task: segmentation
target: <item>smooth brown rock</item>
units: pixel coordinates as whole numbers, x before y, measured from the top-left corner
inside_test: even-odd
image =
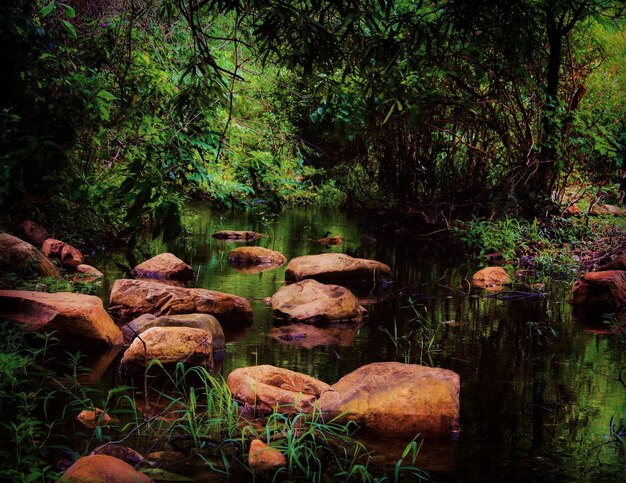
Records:
[[[143,262],[132,269],[131,274],[134,278],[141,279],[157,279],[174,280],[182,282],[187,282],[193,278],[193,271],[192,267],[181,260],[171,253],[163,253]]]
[[[126,342],[131,342],[136,336],[153,327],[186,327],[205,330],[211,333],[214,352],[223,350],[225,343],[224,333],[222,327],[214,316],[207,314],[180,314],[168,316],[155,317],[150,314],[144,314],[121,328]]]
[[[338,236],[328,237],[328,236],[320,239],[317,241],[323,245],[328,246],[335,245],[339,245],[343,244],[343,238],[342,236]]]
[[[134,449],[119,444],[111,443],[106,443],[94,449],[91,453],[93,455],[98,454],[111,456],[119,459],[133,466],[134,467],[139,464],[144,460],[144,457]]]
[[[618,270],[605,270],[607,271],[589,272],[583,275],[580,279],[576,281],[572,289],[573,295],[569,302],[570,304],[575,305],[594,306],[592,307],[611,309],[623,306],[626,302],[626,271]]]
[[[227,259],[230,266],[237,267],[264,266],[278,267],[286,263],[286,257],[279,252],[271,250],[266,248],[254,246],[245,246],[236,248],[229,253]]]
[[[179,362],[206,367],[212,369],[214,364],[213,355],[213,341],[212,334],[205,330],[186,327],[152,327],[143,332],[140,336],[134,339],[130,346],[125,352],[120,363],[120,372],[124,374],[142,372],[152,360],[158,359],[164,365],[173,365]]]
[[[304,279],[313,279],[321,283],[336,284],[348,288],[357,294],[365,294],[386,289],[391,284],[392,274],[390,267],[378,261],[351,257],[345,254],[335,253],[325,253],[327,254],[311,255],[297,257],[291,260],[286,267],[285,278],[287,282],[297,282]]]
[[[229,294],[203,289],[195,289],[171,286],[157,282],[142,280],[118,279],[113,284],[110,298],[109,311],[118,323],[129,321],[143,314],[148,313],[158,316],[190,313],[207,313],[216,317],[222,326],[246,326],[252,323],[253,316],[249,302],[244,298]]]
[[[41,248],[45,240],[49,238],[48,232],[42,227],[34,221],[29,220],[23,222],[20,228],[20,230],[23,235],[25,240],[33,245],[38,248]]]
[[[256,472],[269,470],[285,466],[287,464],[285,456],[278,450],[270,447],[258,439],[253,439],[250,445],[248,463],[251,468]]]
[[[238,240],[243,241],[248,240],[248,241],[260,239],[266,235],[251,231],[239,231],[223,230],[213,233],[212,236],[213,238],[225,240]]]
[[[282,343],[306,349],[311,349],[315,347],[336,345],[343,346],[349,346],[354,342],[357,332],[357,327],[353,324],[349,324],[345,326],[335,325],[321,328],[306,324],[299,324],[297,323],[273,328],[269,336]]]
[[[0,318],[22,323],[27,330],[46,332],[57,331],[56,335],[68,345],[81,347],[87,349],[105,349],[123,342],[122,334],[104,309],[100,297],[68,292],[52,293],[12,290],[0,292]]]
[[[383,362],[365,365],[345,376],[321,394],[316,404],[319,409],[329,417],[336,417],[345,412],[345,418],[356,421],[367,432],[386,438],[412,438],[419,433],[423,436],[448,434],[458,429],[460,380],[459,375],[450,370],[393,362]]]
[[[75,268],[84,263],[84,258],[80,251],[64,242],[56,239],[49,238],[44,241],[42,248],[43,253],[48,257],[57,259],[66,267]]]
[[[310,376],[296,372],[269,365],[261,365],[237,369],[231,372],[227,379],[227,383],[234,397],[245,404],[263,412],[271,412],[276,408],[281,412],[289,413],[299,411],[306,411],[310,409],[321,393],[331,386]]]
[[[92,483],[146,483],[154,481],[146,475],[136,470],[132,466],[118,458],[107,455],[96,454],[83,457],[77,460],[61,477],[58,481],[64,483],[83,483],[87,482]]]
[[[85,264],[81,264],[76,267],[76,270],[78,273],[87,275],[93,278],[100,278],[104,276],[104,274],[96,268],[90,265]]]
[[[32,245],[12,235],[5,233],[0,233],[0,272],[4,270],[30,276],[35,275],[46,277],[62,278],[59,269],[36,248]]]
[[[473,284],[481,288],[500,288],[504,285],[510,283],[510,278],[504,269],[504,268],[496,266],[497,267],[487,267],[475,273],[472,278]]]
[[[356,297],[346,288],[336,285],[326,285],[311,279],[306,279],[299,282],[282,287],[271,298],[272,309],[277,317],[288,321],[312,324],[327,323],[345,321],[360,322],[365,309],[359,305]]]
[[[111,424],[112,418],[101,409],[97,408],[93,410],[85,410],[81,411],[77,417],[78,421],[89,429],[93,429],[99,426]]]

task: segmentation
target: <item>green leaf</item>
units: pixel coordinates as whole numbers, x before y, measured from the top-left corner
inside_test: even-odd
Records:
[[[388,120],[394,111],[396,107],[396,104],[393,104],[387,114],[382,124],[385,124]]]
[[[105,90],[100,90],[97,95],[97,97],[104,99],[108,101],[112,101],[116,99],[117,99],[114,95]]]
[[[65,11],[66,16],[71,19],[73,19],[76,17],[76,13],[74,8],[67,4],[63,3],[59,3],[59,5],[63,7]]]
[[[48,5],[44,6],[41,10],[41,14],[43,17],[47,17],[51,15],[54,11],[56,7],[55,2],[55,0],[52,0]]]
[[[71,38],[76,39],[77,37],[77,33],[75,27],[69,22],[63,19],[59,19],[60,23],[64,26],[68,34]]]

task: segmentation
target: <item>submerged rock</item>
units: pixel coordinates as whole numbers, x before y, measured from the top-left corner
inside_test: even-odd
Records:
[[[84,258],[82,254],[79,250],[64,242],[56,239],[49,238],[44,241],[42,248],[44,255],[50,258],[58,259],[64,266],[74,269],[78,266],[84,263]]]
[[[571,305],[581,305],[609,309],[617,308],[623,306],[626,302],[626,271],[618,270],[605,270],[607,271],[589,272],[583,275],[580,279],[576,281],[572,289],[572,297],[569,302]]]
[[[143,373],[153,360],[159,360],[163,366],[172,366],[179,362],[183,362],[191,366],[198,365],[212,370],[214,366],[213,350],[213,336],[211,332],[201,329],[185,327],[151,327],[143,332],[140,336],[134,339],[130,346],[125,352],[120,363],[120,374]]]
[[[0,272],[7,271],[29,276],[36,275],[47,277],[62,278],[58,268],[37,249],[33,245],[7,233],[0,233]]]
[[[266,235],[259,233],[252,231],[237,231],[224,230],[213,233],[212,236],[213,238],[225,240],[244,240],[249,241],[258,240]]]
[[[249,466],[256,472],[269,470],[285,466],[287,464],[285,456],[278,450],[268,446],[259,439],[253,439],[250,446],[248,461]]]
[[[241,402],[262,412],[271,412],[276,408],[281,412],[287,413],[301,411],[308,411],[323,391],[327,390],[331,386],[308,375],[269,365],[261,365],[237,369],[231,372],[227,379],[227,383],[234,397]]]
[[[0,317],[12,321],[22,323],[27,330],[45,332],[56,331],[56,335],[65,343],[74,347],[81,347],[92,351],[106,349],[113,345],[117,345],[123,342],[122,333],[104,309],[100,298],[88,295],[64,292],[58,293],[51,293],[11,290],[0,290]]]
[[[94,449],[91,453],[93,455],[98,454],[111,456],[119,459],[135,467],[143,461],[144,457],[134,449],[122,445],[108,442]]]
[[[274,327],[269,334],[270,337],[279,342],[301,348],[310,349],[320,346],[329,346],[333,345],[348,346],[354,342],[357,332],[357,326],[350,324],[343,325],[339,324],[326,327],[317,327],[312,325],[295,323],[279,327]]]
[[[391,438],[414,438],[417,434],[426,435],[442,435],[449,434],[458,429],[460,381],[459,375],[450,370],[393,362],[383,362],[365,365],[345,376],[321,394],[316,406],[329,417],[336,417],[345,413],[344,419],[354,420],[366,431],[382,437]]]
[[[181,260],[171,253],[163,253],[141,263],[131,270],[131,275],[137,279],[154,279],[175,280],[185,283],[189,281],[193,278],[193,271],[192,267]]]
[[[153,481],[150,477],[136,470],[132,466],[118,458],[112,456],[99,454],[79,458],[58,480],[60,483],[97,482],[107,483],[122,482],[148,483]]]
[[[325,285],[314,280],[308,279],[282,287],[271,298],[272,309],[277,317],[296,322],[312,324],[345,321],[360,322],[365,309],[359,305],[356,297],[346,288],[336,285]]]
[[[481,288],[500,288],[504,285],[510,283],[510,278],[503,267],[495,266],[493,267],[487,267],[475,273],[472,278],[473,284]]]
[[[229,253],[227,259],[230,266],[237,267],[251,267],[255,266],[272,267],[278,267],[286,263],[286,257],[279,252],[271,250],[266,248],[254,246],[237,247]]]
[[[238,296],[210,290],[178,287],[152,281],[124,279],[117,279],[113,285],[110,298],[109,311],[118,323],[123,323],[147,313],[157,316],[180,314],[205,313],[215,316],[223,327],[230,326],[246,326],[252,323],[253,316],[250,304],[246,299]]]
[[[321,283],[336,284],[348,288],[359,295],[379,291],[383,291],[388,288],[392,280],[392,273],[390,267],[380,262],[373,260],[354,258],[348,255],[339,253],[328,253],[316,255],[310,255],[293,258],[287,265],[285,275],[287,282],[296,282],[306,279],[313,279]]]

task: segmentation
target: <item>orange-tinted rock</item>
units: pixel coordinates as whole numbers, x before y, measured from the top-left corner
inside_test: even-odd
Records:
[[[346,412],[345,418],[355,421],[366,431],[382,437],[391,438],[412,438],[418,434],[424,435],[439,435],[448,434],[458,429],[460,381],[459,375],[450,370],[391,362],[383,362],[365,365],[345,376],[320,395],[316,406],[329,417],[335,417]]]
[[[85,410],[81,411],[77,417],[78,421],[89,429],[93,429],[99,426],[111,424],[112,418],[101,409],[97,408],[93,410]]]
[[[134,449],[122,445],[111,443],[106,443],[92,450],[91,454],[106,455],[117,458],[133,466],[134,467],[139,464],[144,460],[144,457]]]
[[[72,276],[72,280],[76,282],[78,281],[87,282],[93,283],[98,281],[105,275],[95,267],[85,264],[81,264],[76,267],[76,273]]]
[[[606,270],[608,271],[590,272],[583,275],[580,279],[576,281],[572,289],[573,294],[572,298],[569,302],[573,305],[582,305],[610,309],[620,307],[626,303],[626,271],[618,270]]]
[[[148,476],[136,470],[130,465],[120,459],[107,455],[96,454],[83,457],[79,459],[62,475],[58,481],[62,483],[126,483],[130,482],[137,483],[147,483],[153,481]]]
[[[221,230],[223,231],[216,232],[212,234],[213,238],[225,240],[229,240],[250,241],[257,240],[265,236],[265,235],[252,231],[241,231]]]
[[[577,204],[573,204],[573,205],[568,206],[563,213],[564,216],[576,216],[580,214],[582,212]]]
[[[325,253],[327,254],[311,255],[297,257],[291,260],[286,267],[285,278],[288,282],[297,282],[304,279],[313,279],[321,283],[336,284],[348,288],[357,294],[365,294],[385,289],[391,284],[392,274],[390,267],[378,261],[351,257],[345,254],[335,253]]]
[[[186,327],[205,330],[211,334],[212,339],[213,351],[223,351],[225,343],[225,339],[223,330],[216,318],[208,314],[180,314],[168,316],[155,317],[150,314],[145,314],[122,327],[125,341],[130,342],[138,335],[153,327]]]
[[[35,275],[46,277],[50,277],[61,278],[58,268],[49,260],[36,248],[32,245],[14,236],[4,233],[0,233],[0,271],[8,271],[30,276]]]
[[[626,214],[626,209],[622,209],[616,206],[612,205],[604,204],[606,205],[594,205],[591,210],[589,214],[596,215],[609,215],[620,216]]]
[[[487,267],[475,273],[472,278],[473,284],[481,288],[492,288],[499,289],[504,285],[510,283],[510,278],[504,269],[496,266],[497,267]]]
[[[288,321],[313,324],[346,321],[361,322],[362,314],[365,310],[359,304],[356,297],[346,288],[336,285],[326,285],[311,279],[306,279],[293,284],[281,287],[271,298],[272,308],[277,317]]]
[[[279,450],[270,447],[258,439],[253,439],[250,445],[248,464],[255,471],[264,471],[286,466],[287,462],[285,457]]]
[[[227,379],[227,383],[234,397],[245,404],[263,412],[270,412],[277,408],[282,412],[308,411],[321,393],[331,386],[310,376],[296,372],[269,365],[261,365],[237,369],[231,372]]]
[[[57,331],[56,335],[68,345],[81,347],[87,349],[104,349],[123,342],[122,334],[104,309],[100,297],[68,292],[54,293],[8,290],[0,292],[0,318],[22,323],[27,330],[31,330],[44,332]]]
[[[142,373],[152,360],[158,359],[165,366],[172,366],[179,362],[183,362],[191,366],[196,365],[212,369],[214,365],[213,352],[213,338],[211,333],[205,330],[186,327],[153,327],[148,329],[138,337],[134,339],[129,348],[125,352],[120,363],[120,372],[124,374],[137,373]]]
[[[42,248],[43,253],[48,257],[58,259],[62,265],[75,269],[78,266],[84,262],[84,258],[80,251],[64,242],[56,239],[49,238],[44,241]]]
[[[264,266],[278,267],[286,263],[286,257],[279,252],[271,250],[266,248],[254,246],[245,246],[236,248],[229,253],[227,259],[230,266],[237,267]]]
[[[332,237],[323,237],[317,241],[323,245],[329,246],[334,245],[339,245],[343,244],[343,237],[341,236],[336,236]]]
[[[332,345],[347,346],[351,345],[354,341],[357,333],[357,327],[353,324],[348,324],[344,326],[340,324],[321,328],[312,325],[296,323],[273,328],[269,336],[282,343],[306,349],[311,349],[318,346],[328,346]]]
[[[26,241],[32,244],[36,247],[41,248],[45,240],[49,238],[49,234],[45,229],[35,222],[30,220],[28,221],[24,221],[21,226],[20,229]]]
[[[182,282],[187,282],[193,278],[193,271],[192,267],[181,260],[171,253],[163,253],[143,262],[132,269],[131,274],[134,278],[141,279],[155,279],[174,280]]]
[[[230,326],[245,326],[252,323],[252,312],[249,302],[244,298],[229,294],[204,289],[182,288],[145,280],[117,279],[113,285],[110,298],[109,311],[118,323],[126,322],[147,313],[157,316],[180,314],[205,313],[215,316],[223,327]]]

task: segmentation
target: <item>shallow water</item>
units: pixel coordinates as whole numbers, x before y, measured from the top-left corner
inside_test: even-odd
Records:
[[[355,216],[309,209],[290,209],[277,216],[259,210],[252,212],[216,212],[197,204],[191,208],[198,213],[190,236],[168,246],[154,241],[149,248],[150,256],[169,250],[193,266],[196,277],[193,286],[236,294],[250,299],[255,321],[244,333],[227,334],[227,353],[220,370],[225,377],[235,368],[259,364],[270,364],[302,372],[330,383],[366,363],[382,361],[420,362],[453,370],[461,375],[461,431],[453,441],[425,441],[420,462],[438,481],[626,481],[625,445],[610,446],[609,423],[625,425],[626,387],[617,379],[626,364],[625,343],[610,335],[591,331],[572,317],[572,309],[567,303],[568,290],[555,284],[542,297],[502,300],[469,286],[468,278],[481,266],[465,259],[454,250],[422,241],[397,240],[392,236],[367,239]],[[262,302],[284,284],[284,267],[257,274],[240,273],[226,263],[227,252],[243,243],[215,240],[210,234],[224,229],[257,231],[269,235],[254,243],[283,253],[288,259],[302,255],[333,251],[378,260],[392,266],[395,282],[390,299],[366,306],[369,315],[360,329],[345,329],[335,345],[304,348],[268,337],[275,323],[270,307]],[[415,341],[409,351],[408,342],[393,343],[390,333],[402,336],[418,331],[414,310],[408,305],[409,296],[427,327],[437,332],[431,352],[421,354]],[[105,300],[112,281],[125,275],[122,266],[133,265],[121,254],[102,253],[89,260],[106,274],[102,293]],[[345,239],[341,246],[325,247],[316,241],[328,231]],[[384,442],[378,451],[387,451],[392,445]],[[110,374],[104,384],[115,379]]]

